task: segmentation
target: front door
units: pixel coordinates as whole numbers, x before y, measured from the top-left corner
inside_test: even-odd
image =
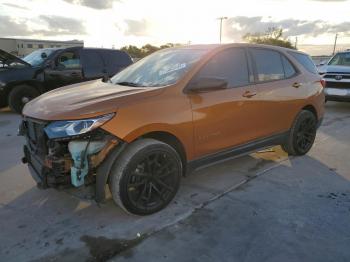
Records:
[[[77,83],[83,81],[82,70],[79,55],[76,49],[69,51],[65,51],[59,54],[55,61],[53,67],[45,69],[45,83],[48,90],[67,85]]]
[[[194,136],[196,156],[199,157],[243,144],[256,138],[256,127],[254,121],[258,116],[258,106],[256,102],[256,90],[254,84],[251,83],[253,79],[250,67],[248,64],[247,54],[244,48],[229,48],[218,53],[211,58],[206,65],[203,66],[193,79],[209,77],[217,77],[226,79],[228,83],[228,89],[210,91],[203,93],[190,93],[189,96],[192,106],[193,114]]]

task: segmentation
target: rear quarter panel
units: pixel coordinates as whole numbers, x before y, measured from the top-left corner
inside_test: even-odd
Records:
[[[296,94],[301,95],[302,99],[298,103],[298,108],[297,106],[298,111],[295,115],[299,113],[304,107],[308,106],[312,106],[316,111],[318,121],[324,116],[325,111],[324,107],[325,101],[324,89],[321,83],[321,76],[317,74],[312,73],[305,69],[303,65],[302,65],[291,55],[287,52],[284,54],[297,66],[303,77],[302,86],[297,90]]]

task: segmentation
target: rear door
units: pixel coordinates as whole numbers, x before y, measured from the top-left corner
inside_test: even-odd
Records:
[[[103,59],[106,66],[106,71],[107,73],[110,77],[114,75],[123,69],[133,63],[129,55],[122,51],[116,50],[100,50],[100,54],[101,54]]]
[[[257,116],[259,108],[255,101],[255,96],[256,92],[255,87],[252,83],[251,71],[248,64],[247,55],[244,48],[229,48],[218,53],[211,58],[206,65],[202,67],[193,79],[194,82],[199,78],[213,77],[226,79],[229,87],[227,89],[196,93],[190,93],[189,96],[192,106],[193,116],[195,148],[197,157],[217,152],[247,142],[256,138],[256,131],[255,120]]]
[[[84,79],[87,80],[91,80],[95,79],[102,78],[106,71],[101,55],[96,51],[92,49],[81,49],[80,53],[81,57],[81,61],[83,70]]]
[[[298,106],[298,100],[303,99],[304,92],[299,92],[298,88],[304,80],[304,78],[290,60],[281,52],[275,50],[263,48],[248,48],[249,51],[252,58],[255,71],[255,77],[257,94],[256,98],[260,106],[259,112],[260,118],[256,119],[257,133],[260,137],[266,137],[286,131],[290,128],[296,114]]]

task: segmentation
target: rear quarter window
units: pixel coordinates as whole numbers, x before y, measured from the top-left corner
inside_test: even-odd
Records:
[[[291,55],[308,71],[311,73],[316,74],[318,74],[317,70],[315,65],[311,59],[308,55],[294,52],[287,52]]]

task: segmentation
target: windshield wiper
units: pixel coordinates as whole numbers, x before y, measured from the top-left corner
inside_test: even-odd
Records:
[[[143,86],[137,83],[124,81],[123,82],[119,82],[115,84],[126,86],[139,87]]]

